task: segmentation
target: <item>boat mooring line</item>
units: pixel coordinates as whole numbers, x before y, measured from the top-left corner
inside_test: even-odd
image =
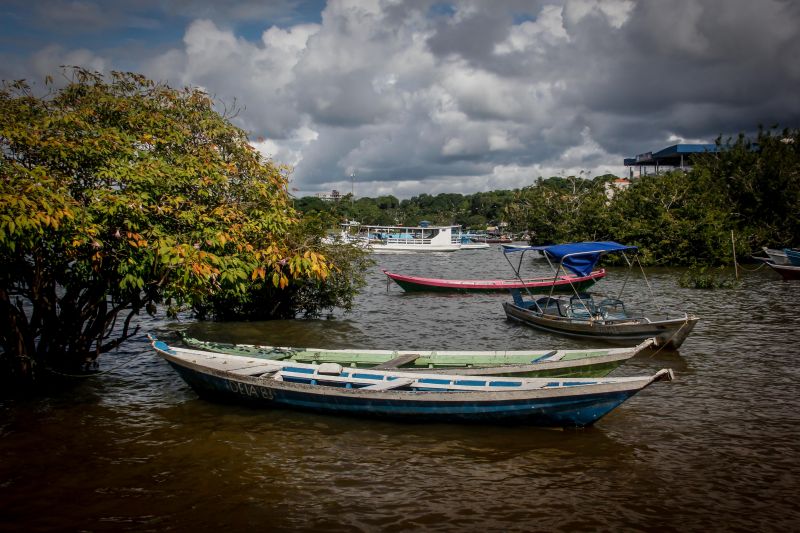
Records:
[[[688,315],[687,318],[681,326],[668,338],[666,342],[665,342],[649,357],[654,358],[658,353],[668,345],[674,337],[676,335],[688,324]]]

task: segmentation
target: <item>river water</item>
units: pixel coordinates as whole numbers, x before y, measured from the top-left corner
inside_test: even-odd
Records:
[[[680,288],[678,269],[651,269],[646,272],[655,292],[669,307],[685,309],[703,317],[680,351],[641,354],[616,371],[615,375],[651,374],[660,368],[673,368],[677,380],[653,385],[586,430],[393,423],[217,404],[199,399],[166,363],[154,356],[143,338],[102,359],[103,373],[56,397],[0,402],[0,531],[158,531],[265,530],[381,531],[424,530],[453,531],[800,531],[800,417],[798,345],[800,282],[784,282],[764,268],[745,273],[738,289],[709,291]],[[506,321],[500,304],[509,296],[408,294],[386,280],[380,269],[441,277],[510,277],[511,270],[498,248],[449,254],[378,256],[353,312],[322,320],[226,323],[142,319],[142,327],[172,341],[177,330],[213,340],[297,346],[444,349],[578,348],[584,342],[555,337]],[[634,275],[624,288],[629,300],[645,300],[649,290],[641,275]],[[612,294],[622,286],[626,270],[614,268],[595,288]],[[525,259],[523,273],[546,274],[545,265]]]

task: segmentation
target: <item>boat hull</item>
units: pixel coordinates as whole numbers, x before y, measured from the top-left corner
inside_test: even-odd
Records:
[[[592,286],[598,280],[606,276],[605,269],[592,272],[589,276],[560,276],[554,281],[554,277],[545,277],[527,280],[456,280],[437,278],[425,278],[417,276],[411,276],[394,273],[383,270],[385,274],[407,292],[457,292],[466,293],[505,292],[512,289],[549,290],[552,286],[555,293],[571,293],[575,291],[582,292]]]
[[[504,302],[503,307],[508,319],[513,320],[546,332],[574,338],[597,340],[619,345],[635,345],[649,338],[655,338],[657,346],[678,349],[693,329],[699,318],[691,315],[679,318],[653,321],[638,319],[612,320],[579,320],[555,316],[524,308],[509,302]]]
[[[767,260],[771,261],[778,265],[789,265],[791,264],[787,255],[784,250],[774,249],[764,247],[763,250],[767,256]]]
[[[608,390],[590,394],[548,395],[537,397],[496,394],[493,399],[490,392],[475,398],[475,393],[438,393],[388,392],[378,395],[365,394],[361,391],[352,389],[338,389],[300,383],[278,382],[230,375],[226,373],[192,366],[182,362],[171,360],[170,364],[189,385],[202,397],[215,400],[239,402],[259,407],[295,409],[320,413],[422,422],[438,422],[520,424],[550,427],[584,427],[592,425],[641,389]]]
[[[765,263],[769,266],[782,277],[784,281],[795,280],[800,279],[800,266],[795,266],[791,265],[783,264],[782,265],[769,262]]]

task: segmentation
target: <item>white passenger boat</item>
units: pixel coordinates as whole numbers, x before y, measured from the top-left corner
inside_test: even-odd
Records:
[[[389,226],[363,225],[355,226],[350,223],[342,226],[344,227],[340,240],[367,247],[371,251],[377,253],[449,252],[461,250],[461,239],[460,226],[432,226],[422,223],[418,226]]]

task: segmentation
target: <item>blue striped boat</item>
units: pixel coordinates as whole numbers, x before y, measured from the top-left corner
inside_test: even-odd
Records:
[[[213,399],[233,400],[265,407],[282,407],[336,414],[366,416],[414,421],[506,423],[561,427],[585,427],[593,424],[633,395],[656,381],[669,381],[674,378],[670,369],[662,369],[652,376],[588,378],[520,378],[414,373],[343,367],[337,363],[307,364],[173,347],[151,337],[153,347],[200,396]]]

